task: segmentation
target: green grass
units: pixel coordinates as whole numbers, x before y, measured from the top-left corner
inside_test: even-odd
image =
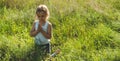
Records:
[[[46,4],[48,7],[50,11],[50,16],[49,21],[52,23],[53,27],[53,36],[51,40],[52,52],[59,48],[61,49],[61,53],[54,58],[52,59],[55,61],[103,61],[119,61],[120,59],[120,33],[120,4],[119,0],[101,0],[103,1],[97,0],[49,0],[29,0],[31,1],[23,0],[1,0],[0,3],[0,61],[16,61],[20,60],[24,58],[26,61],[30,61],[31,60],[31,56],[27,56],[32,53],[34,50],[34,38],[30,37],[29,34],[34,19],[36,7],[40,4]]]

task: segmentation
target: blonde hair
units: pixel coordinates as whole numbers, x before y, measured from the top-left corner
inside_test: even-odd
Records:
[[[39,5],[36,10],[36,15],[38,12],[42,15],[45,15],[46,17],[46,19],[48,19],[50,14],[48,9],[46,5]]]

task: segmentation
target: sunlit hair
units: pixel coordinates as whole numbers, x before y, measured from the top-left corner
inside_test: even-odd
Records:
[[[36,10],[36,14],[39,13],[41,15],[45,15],[47,20],[49,17],[49,11],[46,5],[39,5]]]

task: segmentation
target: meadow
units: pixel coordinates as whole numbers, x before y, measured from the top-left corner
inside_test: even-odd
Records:
[[[53,28],[53,36],[51,40],[51,46],[52,48],[51,53],[53,53],[58,47],[61,51],[61,53],[54,58],[53,57],[53,61],[120,61],[120,1],[118,0],[0,0],[0,61],[19,61],[23,59],[26,61],[29,61],[33,59],[35,59],[28,55],[30,55],[34,50],[34,38],[29,35],[35,16],[35,12],[37,7],[39,4],[43,4],[47,5],[50,12],[50,15],[49,20],[52,24]]]

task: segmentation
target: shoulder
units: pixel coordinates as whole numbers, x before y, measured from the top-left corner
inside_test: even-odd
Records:
[[[48,21],[47,22],[49,26],[51,26],[53,25]]]
[[[34,23],[39,22],[39,20],[35,20]]]
[[[35,20],[34,22],[33,20],[33,28],[35,25],[38,21],[39,20]]]
[[[48,21],[47,20],[48,26],[48,28],[52,28],[52,24]]]
[[[36,20],[32,23],[35,25],[37,23],[39,23],[39,20]]]

